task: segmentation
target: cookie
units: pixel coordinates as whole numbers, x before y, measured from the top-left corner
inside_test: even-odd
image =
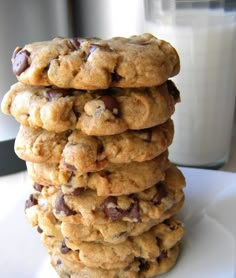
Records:
[[[141,162],[136,162],[115,164],[109,163],[105,169],[97,172],[91,172],[82,175],[77,171],[73,165],[64,165],[63,168],[59,168],[60,164],[37,163],[27,162],[28,175],[33,179],[34,182],[47,186],[52,185],[59,187],[63,186],[65,192],[72,192],[77,188],[89,188],[97,191],[97,196],[118,195],[125,195],[142,191],[153,186],[154,185],[165,178],[165,171],[170,165],[168,158],[168,150],[152,160]]]
[[[178,242],[174,247],[162,253],[163,255],[158,258],[155,262],[153,261],[144,260],[143,258],[136,258],[127,268],[121,269],[123,268],[107,270],[99,268],[93,268],[87,267],[81,263],[75,265],[69,258],[62,255],[56,254],[56,252],[51,253],[51,263],[54,268],[57,272],[60,277],[63,278],[71,277],[72,278],[83,278],[87,277],[96,278],[148,278],[155,277],[168,271],[174,266],[177,260],[178,256],[180,252],[180,245]]]
[[[42,230],[41,238],[44,245],[48,248],[49,252],[55,250],[59,252],[74,261],[75,265],[81,263],[89,267],[95,268],[100,267],[104,269],[124,268],[129,266],[133,262],[135,258],[140,257],[146,260],[155,261],[161,254],[164,250],[168,250],[175,246],[182,238],[184,234],[184,228],[181,222],[175,219],[169,219],[155,226],[150,230],[138,236],[130,238],[123,242],[118,244],[91,242],[82,242],[77,246],[73,245],[61,236],[47,236]]]
[[[73,165],[80,173],[92,172],[101,170],[106,167],[108,163],[129,163],[133,161],[140,162],[153,159],[166,150],[172,141],[174,132],[173,120],[169,120],[165,123],[152,128],[143,130],[135,131],[130,130],[120,134],[107,136],[93,137],[85,134],[78,130],[74,130],[72,133],[68,131],[61,133],[49,132],[42,129],[35,129],[25,126],[21,126],[15,141],[15,152],[21,159],[37,163],[59,163]]]
[[[175,215],[182,207],[184,202],[184,198],[180,202],[172,206],[169,210],[165,211],[159,219],[151,220],[147,222],[135,222],[123,221],[119,220],[110,222],[106,224],[95,224],[91,226],[87,226],[80,224],[73,224],[66,222],[62,222],[61,227],[61,231],[63,236],[67,238],[68,242],[73,245],[79,245],[81,241],[85,241],[108,242],[114,244],[120,243],[125,241],[129,237],[137,236],[149,230],[154,226]]]
[[[115,244],[123,242],[130,236],[137,236],[149,230],[154,226],[175,215],[181,208],[183,206],[184,198],[163,213],[160,218],[144,222],[136,222],[116,220],[103,224],[95,224],[88,226],[81,224],[74,224],[67,222],[62,222],[55,217],[52,206],[47,202],[39,198],[39,193],[43,187],[37,184],[33,184],[36,189],[35,194],[31,194],[26,202],[25,211],[28,220],[33,227],[37,227],[38,232],[43,231],[48,237],[52,236],[62,234],[70,244],[77,245],[84,241],[107,242]]]
[[[148,222],[160,219],[165,212],[170,209],[184,198],[183,188],[185,185],[185,180],[181,172],[176,167],[172,166],[166,172],[166,176],[165,180],[146,190],[135,194],[118,196],[97,196],[96,191],[88,189],[78,189],[69,194],[65,194],[54,186],[44,187],[38,197],[38,202],[43,203],[46,201],[50,203],[53,208],[54,216],[63,222],[86,225],[103,224],[118,220],[133,222]],[[173,182],[168,183],[169,179]]]
[[[100,136],[117,134],[125,131],[129,129],[136,130],[148,128],[161,124],[167,121],[174,112],[176,102],[180,101],[179,92],[172,81],[169,80],[159,87],[143,88],[129,88],[125,89],[113,88],[106,90],[89,91],[67,90],[52,88],[27,86],[23,84],[19,83],[14,84],[4,97],[2,103],[2,111],[7,114],[11,114],[19,122],[23,125],[35,128],[42,128],[49,131],[53,131],[58,133],[69,130],[78,129],[89,135]]]
[[[109,87],[149,87],[162,84],[171,76],[176,75],[180,69],[180,64],[178,55],[175,49],[167,42],[158,39],[150,34],[145,34],[138,36],[133,36],[129,38],[124,38],[118,37],[107,40],[103,40],[99,38],[56,38],[50,41],[37,42],[25,45],[23,48],[17,47],[14,52],[12,58],[13,71],[20,82],[27,84],[45,86],[53,85],[62,88],[73,88],[94,90],[95,89],[105,89]]]

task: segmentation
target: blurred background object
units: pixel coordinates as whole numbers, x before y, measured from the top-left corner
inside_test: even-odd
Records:
[[[0,55],[1,59],[0,72],[0,103],[4,94],[9,90],[10,86],[16,82],[16,79],[12,72],[11,65],[11,56],[16,46],[23,46],[27,43],[35,41],[46,40],[51,39],[56,36],[71,36],[71,25],[69,13],[70,9],[69,2],[62,0],[39,0],[23,0],[19,1],[10,0],[6,1],[0,1]],[[16,157],[14,150],[14,140],[19,126],[14,119],[0,112],[0,176],[19,171],[25,168],[25,163]]]
[[[145,10],[146,14],[145,25],[145,31],[152,33],[160,38],[168,41],[175,46],[180,56],[181,66],[180,74],[173,78],[181,93],[182,103],[175,108],[177,110],[173,117],[175,125],[175,135],[173,143],[170,148],[170,157],[171,161],[179,165],[215,169],[222,167],[228,160],[231,142],[235,107],[236,85],[236,57],[235,53],[236,41],[236,1],[212,0],[145,0]]]

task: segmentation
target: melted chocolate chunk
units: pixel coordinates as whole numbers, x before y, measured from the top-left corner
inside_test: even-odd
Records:
[[[104,102],[106,108],[111,111],[115,114],[118,114],[119,112],[119,104],[117,100],[113,96],[107,95],[103,95],[99,98]]]
[[[51,101],[61,97],[65,97],[66,96],[71,95],[71,94],[70,90],[58,89],[50,89],[46,91],[47,99],[48,97],[49,101]]]
[[[149,262],[144,259],[145,258],[139,257],[137,259],[139,263],[139,266],[140,272],[144,272],[148,270],[150,267],[150,266]]]
[[[86,188],[84,187],[81,187],[77,188],[70,194],[76,196],[80,196],[82,193],[86,191]]]
[[[22,50],[24,51],[18,51],[20,52],[16,53],[15,58],[13,60],[13,65],[12,70],[13,68],[13,73],[17,75],[18,76],[22,73],[30,66],[29,61],[30,53],[26,50]]]
[[[135,203],[133,203],[130,207],[127,212],[127,215],[126,216],[132,219],[137,219],[137,221],[140,221],[139,205],[137,202]]]
[[[180,101],[180,93],[176,86],[175,85],[173,81],[169,80],[167,80],[167,85],[169,93],[173,96],[176,102]]]
[[[166,197],[168,194],[167,189],[166,191],[165,185],[161,182],[160,182],[156,185],[157,191],[157,192],[154,197],[153,196],[152,202],[156,205],[160,204],[162,199]]]
[[[117,207],[117,198],[114,196],[110,196],[103,202],[102,206],[101,206],[104,212],[110,219],[114,220],[118,220],[122,219],[125,215],[124,211],[121,209]]]
[[[12,56],[13,61],[14,60],[18,52],[22,50],[22,48],[20,47],[18,47],[13,51]]]
[[[61,244],[60,250],[62,254],[67,254],[71,249],[67,247],[65,241],[63,240]]]
[[[43,186],[37,183],[34,183],[33,187],[36,191],[41,192],[43,188]]]
[[[76,172],[77,171],[76,167],[72,165],[65,162],[64,161],[64,165],[69,171]]]
[[[115,220],[121,220],[123,217],[127,217],[131,219],[137,219],[138,221],[140,220],[139,207],[138,203],[137,202],[132,204],[131,205],[128,210],[124,210],[118,207],[117,206],[117,197],[113,196],[109,196],[103,203],[101,206],[104,212],[110,219]]]
[[[28,200],[26,200],[25,205],[25,210],[29,208],[38,204],[38,200],[34,198],[34,195],[32,194],[30,195]]]
[[[39,225],[37,228],[37,232],[41,234],[43,231],[40,227]]]
[[[71,37],[70,42],[71,44],[74,49],[74,50],[78,50],[80,47],[81,43],[83,40],[83,39],[76,37],[72,38]]]
[[[60,214],[61,213],[65,214],[67,216],[75,215],[76,213],[76,212],[69,208],[65,202],[64,198],[64,194],[62,193],[60,193],[57,198],[55,202],[55,207],[56,213]]]

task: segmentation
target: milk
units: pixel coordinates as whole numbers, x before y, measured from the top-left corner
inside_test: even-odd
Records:
[[[176,111],[173,117],[175,125],[175,135],[173,143],[170,149],[170,158],[172,162],[183,165],[192,166],[218,166],[222,164],[226,161],[229,152],[232,130],[236,90],[236,51],[235,18],[232,16],[225,16],[223,11],[207,11],[199,9],[195,11],[185,10],[176,11],[175,18],[166,17],[166,22],[151,21],[147,21],[145,29],[159,38],[169,41],[177,50],[179,54],[181,63],[181,70],[180,74],[172,79],[180,90],[182,102],[176,106]]]

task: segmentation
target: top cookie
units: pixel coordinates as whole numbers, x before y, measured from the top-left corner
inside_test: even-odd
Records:
[[[180,67],[180,63],[178,55],[175,49],[167,42],[159,39],[150,34],[144,34],[139,36],[133,36],[129,38],[116,37],[108,40],[104,40],[97,38],[56,38],[50,41],[39,42],[28,44],[23,48],[17,47],[14,52],[12,58],[13,72],[22,83],[33,85],[40,85],[45,86],[54,85],[61,88],[69,88],[95,90],[96,89],[105,89],[109,87],[119,87],[123,88],[132,87],[149,87],[163,84],[170,77],[178,74]]]

